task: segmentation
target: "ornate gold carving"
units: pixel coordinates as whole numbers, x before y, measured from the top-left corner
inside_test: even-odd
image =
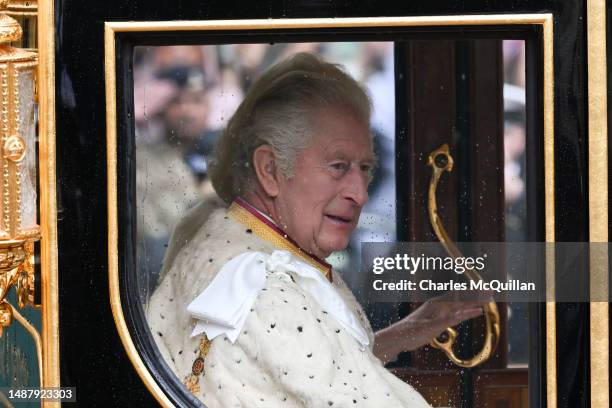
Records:
[[[0,123],[0,129],[2,145],[2,206],[3,214],[0,232],[0,304],[0,328],[8,326],[14,318],[25,327],[35,340],[42,386],[43,373],[42,368],[42,350],[40,334],[12,305],[7,302],[6,297],[11,287],[16,286],[18,307],[22,308],[34,302],[34,293],[33,240],[16,239],[20,235],[21,221],[21,166],[19,162],[24,158],[27,146],[20,134],[20,89],[19,82],[20,66],[32,69],[36,66],[36,55],[31,52],[11,47],[7,43],[19,40],[23,34],[18,22],[5,14],[0,14],[0,51]],[[35,228],[28,231],[33,239],[38,239],[38,232]],[[8,0],[0,0],[0,10],[5,10]]]
[[[19,286],[19,281],[24,281],[22,285],[29,282],[33,283],[22,290],[21,298],[25,301],[23,303],[24,307],[28,299],[33,299],[30,292],[24,292],[24,290],[29,289],[33,290],[34,271],[30,264],[25,262],[28,255],[29,250],[32,254],[33,247],[32,243],[11,241],[7,242],[0,242],[0,336],[1,334],[1,327],[6,327],[11,324],[13,312],[5,298],[12,286]],[[25,265],[28,269],[23,269]],[[18,293],[18,299],[21,294]],[[26,275],[30,274],[31,278]]]
[[[21,38],[22,34],[22,30],[20,26],[15,19],[5,14],[0,14],[0,43],[6,44],[13,41],[17,41]]]
[[[0,277],[2,276],[9,270],[15,269],[25,261],[26,255],[25,245],[23,242],[9,243],[0,243]],[[0,295],[2,295],[1,291]]]
[[[13,175],[14,179],[14,199],[15,203],[12,207],[12,217],[13,223],[11,226],[11,235],[14,236],[21,232],[21,225],[22,221],[21,216],[21,165],[20,161],[14,161],[14,171]],[[17,91],[21,89],[18,64],[14,64],[12,70],[13,95],[12,106],[12,128],[14,132],[21,132],[20,119],[21,114],[20,93]],[[10,135],[5,144],[10,143],[12,135],[11,137]],[[23,141],[23,152],[25,155],[25,141]]]
[[[7,302],[6,297],[12,286],[16,286],[18,304],[21,309],[28,304],[34,304],[34,269],[33,265],[34,249],[34,245],[32,241],[9,241],[7,242],[0,242],[0,337],[2,336],[4,328],[12,324],[14,317],[28,331],[35,341],[39,366],[41,382],[43,377],[42,370],[42,364],[43,358],[42,353],[41,338],[38,332],[12,305]]]
[[[11,135],[5,142],[3,148],[3,157],[14,162],[19,162],[24,158],[26,151],[26,145],[24,139],[17,135]]]
[[[18,306],[23,309],[27,304],[34,304],[34,274],[24,270],[19,275],[17,281],[17,292]]]
[[[8,0],[0,0],[0,21],[0,43],[5,44],[15,41],[19,40],[23,34],[21,27],[17,21],[13,18],[4,13],[6,13],[9,2]]]
[[[14,317],[35,339],[41,379],[40,386],[44,386],[43,382],[42,345],[40,334],[5,298],[13,285],[16,290],[18,307],[22,308],[34,302],[34,278],[33,255],[34,247],[32,239],[37,239],[40,231],[36,228],[32,228],[28,231],[29,239],[19,239],[21,234],[21,166],[19,162],[24,158],[27,146],[20,134],[20,73],[22,69],[36,70],[36,54],[28,51],[11,47],[10,43],[20,40],[22,36],[22,29],[17,21],[5,14],[9,0],[0,0],[0,84],[0,134],[2,150],[2,206],[3,214],[0,234],[0,329],[9,325]],[[18,7],[32,8],[28,1],[18,1]]]
[[[20,267],[19,276],[17,280],[17,289],[18,307],[23,308],[27,305],[34,305],[35,283],[34,256],[34,242],[29,241],[24,244],[25,258],[24,262]]]
[[[19,48],[15,48],[4,44],[0,44],[0,58],[5,62],[31,61],[36,59],[36,53],[32,52],[31,50]]]
[[[0,93],[1,97],[0,102],[0,119],[1,126],[0,130],[1,134],[2,144],[4,144],[8,138],[10,130],[9,113],[9,82],[8,78],[9,72],[9,64],[2,64],[0,67]],[[2,177],[3,183],[2,188],[3,230],[9,233],[13,232],[10,229],[10,189],[8,179],[9,181],[9,164],[8,160],[2,160]]]
[[[22,213],[21,198],[22,166],[21,161],[27,153],[28,146],[20,134],[21,120],[20,116],[21,106],[19,91],[22,73],[34,74],[37,63],[35,54],[23,51],[16,57],[8,61],[0,55],[0,110],[0,145],[2,149],[2,156],[0,160],[2,164],[2,217],[0,221],[0,239],[10,238],[15,240],[19,239],[26,240],[40,238],[40,227],[31,227],[25,231],[21,231]],[[1,50],[8,47],[0,47]]]
[[[32,240],[36,240],[40,239],[41,234],[40,231],[40,227],[36,227],[31,229],[23,230],[18,235],[15,239]]]
[[[27,230],[22,230],[22,207],[21,202],[22,198],[22,166],[27,165],[20,160],[14,161],[15,187],[15,203],[12,208],[13,213],[11,215],[15,226],[10,235],[15,239],[39,239],[40,235],[40,228],[37,226],[31,227]],[[23,62],[16,62],[12,71],[13,85],[14,90],[23,88],[21,82],[24,81],[23,74],[27,74],[32,73],[35,78],[35,69],[38,63],[35,59]],[[24,109],[20,100],[19,94],[15,91],[13,101],[13,124],[11,127],[12,131],[18,134],[22,131],[21,110]],[[22,139],[24,147],[24,158],[28,151],[29,145]],[[5,146],[10,142],[11,136],[5,142]]]

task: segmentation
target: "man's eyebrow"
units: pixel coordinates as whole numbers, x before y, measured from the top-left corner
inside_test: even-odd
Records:
[[[361,160],[361,162],[378,162],[378,158],[377,158],[376,154],[372,153],[374,154],[368,156]]]
[[[326,153],[324,157],[324,161],[339,160],[350,160],[347,154],[340,150],[333,150]],[[370,165],[373,170],[377,169],[379,165],[379,160],[377,154],[372,154],[372,155],[363,159],[359,161],[359,165],[365,164]]]
[[[326,160],[340,159],[344,160],[348,160],[348,155],[341,150],[332,150],[327,152],[324,156]]]

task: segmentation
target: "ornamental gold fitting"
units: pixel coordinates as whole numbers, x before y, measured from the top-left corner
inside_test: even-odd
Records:
[[[20,26],[16,20],[9,16],[5,14],[8,4],[8,0],[0,0],[0,21],[0,44],[6,44],[14,41],[18,41],[22,36],[22,30]]]
[[[38,5],[36,0],[8,0],[6,8],[7,12],[12,15],[28,15],[36,13],[38,9]],[[0,0],[0,6],[3,4]]]

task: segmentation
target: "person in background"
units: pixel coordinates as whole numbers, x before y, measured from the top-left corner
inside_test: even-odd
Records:
[[[136,155],[138,232],[139,240],[138,263],[141,269],[138,277],[147,282],[141,282],[142,300],[146,305],[147,295],[156,284],[157,278],[172,230],[185,212],[201,199],[203,194],[213,192],[207,177],[207,164],[218,134],[208,128],[208,86],[204,70],[204,54],[201,46],[156,48],[152,57],[154,69],[149,85],[140,83],[141,98],[150,90],[156,92],[161,89],[159,96],[165,104],[154,103],[151,110],[137,104],[137,111],[147,112],[148,120],[137,122],[137,144]],[[157,129],[157,134],[146,130]]]

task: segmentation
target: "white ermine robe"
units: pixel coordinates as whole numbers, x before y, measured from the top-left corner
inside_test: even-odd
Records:
[[[170,247],[171,264],[151,298],[147,312],[148,322],[162,355],[174,372],[207,407],[279,408],[284,407],[429,407],[427,403],[419,393],[389,372],[372,353],[374,335],[362,309],[338,274],[333,273],[332,283],[319,281],[294,273],[291,267],[269,266],[272,254],[300,266],[312,273],[312,267],[324,276],[325,266],[304,254],[246,205],[234,202],[230,209],[218,208],[205,215],[205,221],[199,229],[194,225],[182,226],[195,232],[175,236],[184,246],[173,254]],[[218,321],[212,316],[196,318],[186,308],[209,287],[221,288],[208,312],[221,316]],[[246,290],[255,294],[253,299],[237,299],[234,284],[241,288],[242,282],[232,282],[233,275],[239,268],[243,275],[250,264],[257,277]],[[238,269],[225,267],[229,261],[240,256],[245,260]],[[194,361],[203,356],[203,370],[195,369]],[[224,278],[213,281],[224,267]],[[197,324],[202,334],[192,335]],[[206,342],[204,334],[213,339]],[[335,293],[326,292],[330,287]]]

